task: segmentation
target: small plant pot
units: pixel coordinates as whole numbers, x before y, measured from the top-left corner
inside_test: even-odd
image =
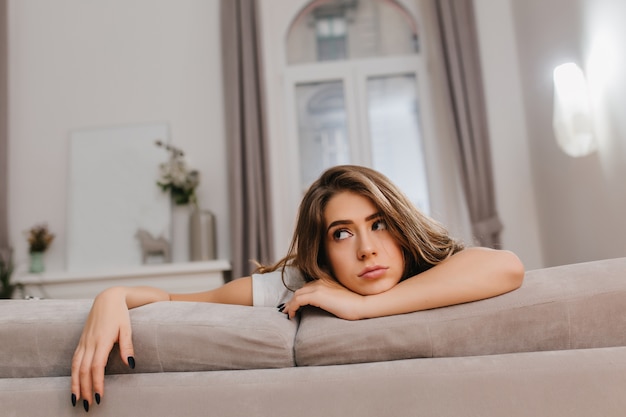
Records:
[[[30,255],[30,264],[29,271],[32,273],[40,273],[44,272],[45,268],[44,261],[44,252],[31,252]]]

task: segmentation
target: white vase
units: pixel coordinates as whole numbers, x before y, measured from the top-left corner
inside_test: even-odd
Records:
[[[190,256],[190,251],[189,244],[190,240],[189,231],[189,226],[191,209],[189,205],[178,205],[174,204],[172,207],[171,226],[171,237],[170,242],[171,258],[173,263],[189,262]]]

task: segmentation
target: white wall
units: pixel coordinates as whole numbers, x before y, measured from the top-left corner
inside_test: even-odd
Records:
[[[626,70],[626,53],[623,48],[626,37],[626,28],[621,17],[626,13],[626,3],[620,0],[474,0],[478,22],[490,123],[499,207],[506,226],[504,239],[505,245],[521,254],[539,250],[537,260],[547,266],[626,256],[626,185],[626,147],[625,134],[626,82],[622,75]],[[583,158],[570,158],[557,147],[552,127],[553,93],[552,72],[556,65],[573,60],[586,70],[594,103],[599,152]],[[519,215],[525,211],[527,217],[510,217],[516,211]],[[516,247],[520,244],[538,246]]]
[[[218,224],[218,257],[229,258],[227,172],[222,101],[219,22],[219,0],[121,0],[99,1],[67,0],[9,0],[9,209],[10,237],[18,263],[26,262],[27,248],[24,231],[34,224],[45,221],[57,236],[46,257],[48,271],[64,270],[69,132],[76,129],[168,122],[172,141],[187,153],[189,163],[201,171],[202,181],[198,192],[201,207],[215,212]]]
[[[488,126],[491,143],[492,161],[496,195],[496,204],[504,227],[501,238],[503,247],[515,251],[528,269],[544,267],[542,251],[543,245],[539,234],[538,217],[528,143],[528,134],[525,122],[518,58],[511,6],[511,0],[474,0],[476,22],[478,29],[485,96],[488,115]]]
[[[58,237],[47,255],[48,270],[63,270],[65,258],[65,244],[68,136],[73,129],[157,122],[169,122],[173,141],[187,151],[190,163],[201,170],[203,179],[199,193],[202,206],[217,213],[219,256],[229,258],[228,207],[219,38],[219,0],[112,0],[105,2],[74,0],[9,0],[10,93],[9,124],[9,210],[10,236],[18,261],[25,261],[27,248],[23,231],[38,222],[47,221]],[[626,255],[626,186],[625,104],[626,86],[618,74],[626,72],[624,50],[619,46],[626,41],[626,29],[617,17],[626,14],[626,4],[620,0],[475,0],[486,92],[499,211],[505,225],[503,245],[519,253],[528,268]],[[555,64],[574,56],[587,66],[599,114],[600,152],[584,159],[570,159],[557,148],[551,129],[551,72]],[[282,84],[282,73],[265,74],[272,85]],[[285,124],[277,113],[269,121],[271,128]],[[276,173],[280,174],[285,161],[275,161]],[[276,109],[284,98],[276,98],[269,104]],[[275,63],[285,59],[274,51]]]
[[[626,12],[626,4],[621,0],[527,0],[511,2],[517,41],[530,153],[545,262],[548,266],[606,258],[626,256],[626,186],[624,182],[626,175],[626,110],[626,82],[623,75],[626,71],[626,50],[622,47],[626,41],[626,29],[622,18]],[[555,66],[568,61],[577,62],[587,73],[594,102],[599,151],[587,157],[573,158],[566,155],[557,147],[552,129],[552,72]]]

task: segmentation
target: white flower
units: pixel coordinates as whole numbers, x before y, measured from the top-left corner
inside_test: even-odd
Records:
[[[165,148],[170,154],[170,158],[168,162],[159,165],[160,171],[160,179],[157,183],[163,191],[169,191],[172,198],[176,204],[186,204],[190,202],[195,202],[196,198],[195,193],[195,189],[199,184],[199,172],[188,168],[184,159],[184,154],[181,150],[170,145],[163,144],[163,142],[156,140],[156,145]]]

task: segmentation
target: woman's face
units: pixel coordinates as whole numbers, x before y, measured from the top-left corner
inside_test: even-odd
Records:
[[[333,276],[344,286],[354,292],[363,295],[377,294],[389,290],[401,280],[404,269],[404,264],[401,247],[389,232],[380,212],[370,199],[355,193],[347,191],[336,194],[328,201],[324,214],[326,230],[326,253],[331,267]]]

